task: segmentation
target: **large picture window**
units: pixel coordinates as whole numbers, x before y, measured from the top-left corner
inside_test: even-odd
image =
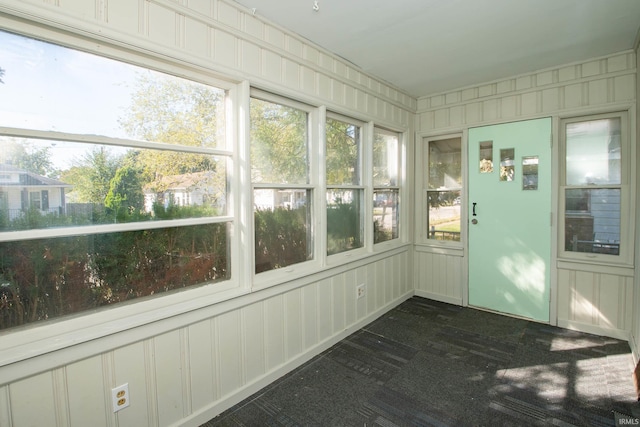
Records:
[[[374,131],[373,148],[373,209],[374,231],[374,243],[379,243],[399,238],[399,206],[400,188],[399,183],[400,159],[400,146],[398,133],[375,127]]]
[[[563,147],[565,161],[563,171],[562,199],[564,210],[564,244],[563,249],[565,254],[588,254],[593,257],[603,255],[620,257],[627,243],[624,238],[627,227],[625,211],[628,203],[628,167],[625,159],[629,157],[626,130],[626,115],[610,115],[563,121]]]
[[[253,186],[254,221],[255,233],[255,273],[273,270],[313,259],[312,216],[312,187],[310,183],[309,160],[309,116],[306,110],[274,100],[268,100],[252,97],[250,103],[251,171]]]
[[[329,255],[359,248],[364,246],[364,188],[362,184],[361,126],[350,121],[331,117],[327,118],[326,129],[326,181],[327,189],[326,200],[327,212],[326,216],[327,226],[327,254]]]
[[[226,149],[225,114],[227,93],[225,89],[6,32],[0,32],[0,56],[4,73],[0,87],[0,191],[3,195],[0,209],[0,330],[175,290],[224,280],[230,277],[229,235],[232,221],[227,212],[227,164],[233,153]]]

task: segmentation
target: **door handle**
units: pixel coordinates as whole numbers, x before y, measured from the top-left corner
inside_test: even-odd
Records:
[[[476,202],[473,202],[472,205],[472,215],[475,216],[476,216]]]

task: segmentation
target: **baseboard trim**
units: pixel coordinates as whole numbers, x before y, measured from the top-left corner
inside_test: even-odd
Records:
[[[463,305],[461,296],[460,298],[447,296],[420,290],[415,290],[415,295],[417,296],[426,298],[441,302],[447,303],[455,305],[462,306]]]
[[[232,393],[216,401],[174,424],[174,426],[197,427],[205,423],[221,413],[237,404],[313,358],[350,335],[399,305],[414,295],[414,291],[412,290],[363,318],[342,331],[313,346],[284,364],[274,369]]]

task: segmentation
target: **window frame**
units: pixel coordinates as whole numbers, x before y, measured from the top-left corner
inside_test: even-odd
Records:
[[[6,365],[85,342],[132,330],[180,315],[190,314],[179,323],[186,324],[198,317],[198,310],[217,302],[247,293],[247,287],[240,286],[239,271],[240,258],[237,216],[239,200],[237,196],[239,184],[232,179],[238,163],[238,148],[236,127],[241,86],[239,82],[216,75],[206,68],[175,59],[168,61],[159,54],[131,46],[124,47],[96,38],[91,39],[29,23],[4,20],[0,30],[113,60],[152,70],[225,90],[225,146],[221,148],[205,148],[203,154],[225,157],[227,172],[227,211],[225,216],[148,222],[92,225],[51,229],[40,229],[4,232],[0,233],[0,240],[7,241],[69,236],[216,223],[228,223],[228,256],[230,260],[230,278],[224,281],[197,285],[113,305],[108,305],[96,310],[84,310],[77,313],[12,328],[0,332],[5,345],[0,350],[0,366]],[[130,148],[167,148],[180,152],[164,143],[146,142],[87,134],[77,134],[8,127],[0,127],[0,135],[12,137],[124,146]]]
[[[587,263],[595,263],[621,265],[632,265],[633,261],[634,242],[632,237],[634,232],[634,224],[632,220],[634,179],[633,172],[631,168],[631,158],[635,156],[635,150],[631,145],[631,130],[628,111],[622,111],[561,118],[559,122],[559,175],[558,198],[558,234],[557,243],[558,258],[565,261],[573,261]],[[620,184],[601,184],[567,185],[567,171],[566,160],[567,152],[566,129],[568,124],[579,123],[602,119],[611,119],[619,117],[621,133],[620,139],[621,161]],[[565,249],[566,239],[566,191],[574,189],[596,190],[601,189],[618,189],[620,193],[620,238],[618,255],[602,253],[570,251]]]
[[[434,137],[426,137],[422,138],[421,162],[422,174],[420,184],[416,183],[416,186],[420,185],[419,190],[421,192],[423,211],[425,214],[424,218],[420,218],[421,240],[433,246],[439,246],[460,248],[464,247],[466,240],[466,169],[466,154],[464,150],[464,146],[462,134],[457,134]],[[458,139],[460,144],[460,175],[461,181],[459,187],[447,187],[445,191],[460,191],[460,237],[459,241],[434,239],[430,237],[431,232],[429,228],[429,193],[440,192],[440,190],[429,188],[430,176],[430,144],[434,142],[450,140]]]
[[[319,108],[293,99],[253,87],[249,91],[248,108],[252,98],[301,110],[307,112],[307,123],[308,175],[306,184],[266,183],[268,182],[255,183],[249,176],[251,192],[250,196],[251,204],[250,223],[246,225],[250,232],[250,238],[252,289],[256,290],[266,288],[316,272],[323,263],[324,255],[321,248],[324,244],[323,239],[318,235],[319,225],[323,194],[320,186],[321,182],[318,151],[319,137]],[[256,273],[256,264],[255,251],[256,247],[255,234],[255,214],[254,199],[255,189],[291,189],[306,190],[312,192],[309,201],[311,203],[309,224],[311,228],[310,233],[312,241],[310,245],[313,255],[312,259],[282,267]],[[251,144],[249,111],[247,111],[247,145]],[[250,148],[247,148],[247,169],[251,170]]]
[[[359,152],[359,185],[331,184],[327,183],[327,177],[326,162],[323,162],[324,188],[324,204],[323,208],[325,225],[324,230],[324,240],[326,243],[323,249],[324,255],[327,259],[327,263],[333,263],[339,260],[368,253],[369,240],[367,231],[369,204],[369,199],[367,195],[367,171],[371,169],[368,166],[366,147],[371,146],[367,143],[369,135],[367,123],[338,113],[327,111],[325,116],[324,125],[323,152],[326,158],[327,147],[326,128],[329,119],[335,120],[359,127],[360,131]],[[328,190],[346,190],[361,191],[361,198],[360,218],[362,238],[362,246],[344,251],[331,254],[328,253],[328,239],[327,229],[328,221],[327,216],[326,197]]]
[[[375,251],[381,251],[398,246],[406,242],[407,236],[407,231],[405,226],[406,220],[403,198],[406,185],[407,176],[406,159],[406,145],[407,137],[406,132],[392,130],[392,129],[375,123],[371,123],[371,130],[370,147],[368,155],[370,159],[369,166],[369,172],[371,187],[371,195],[367,196],[371,204],[368,209],[371,215],[371,228],[372,237],[371,244]],[[373,148],[375,141],[376,133],[397,137],[397,182],[393,185],[376,185],[373,180]],[[375,220],[373,199],[376,192],[390,190],[397,192],[397,237],[387,240],[379,242],[375,242],[374,229]]]

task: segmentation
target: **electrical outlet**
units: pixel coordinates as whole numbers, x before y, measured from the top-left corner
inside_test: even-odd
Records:
[[[129,392],[128,383],[124,384],[112,389],[113,412],[117,412],[129,406],[130,404],[130,397]]]
[[[361,284],[356,287],[356,296],[358,299],[364,297],[365,293],[365,284]]]

